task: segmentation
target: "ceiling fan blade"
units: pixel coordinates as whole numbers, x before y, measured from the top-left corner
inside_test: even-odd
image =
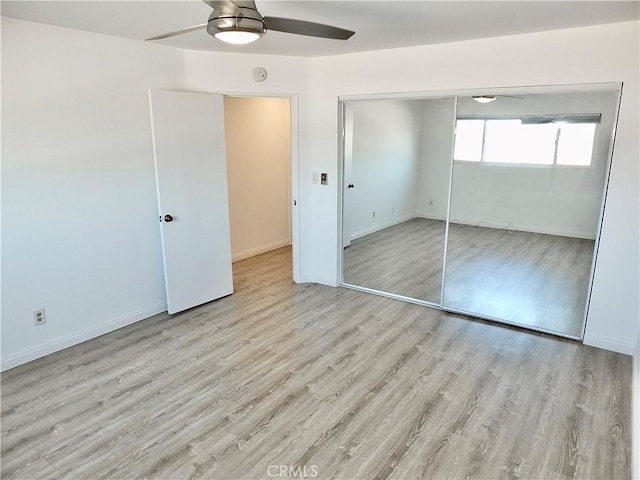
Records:
[[[204,28],[207,28],[207,23],[185,28],[177,31],[166,33],[145,39],[145,41],[149,41],[158,40],[175,36],[179,35]]]
[[[347,40],[356,33],[348,30],[328,25],[294,19],[275,17],[269,17],[265,16],[264,21],[266,29],[271,30],[302,35],[342,40]]]

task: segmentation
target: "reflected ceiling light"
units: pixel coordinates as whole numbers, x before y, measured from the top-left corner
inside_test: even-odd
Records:
[[[488,103],[492,102],[496,100],[496,96],[494,95],[480,95],[476,96],[472,96],[472,98],[476,101],[480,103]]]

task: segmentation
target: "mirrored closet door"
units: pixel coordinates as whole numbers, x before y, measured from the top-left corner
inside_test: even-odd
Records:
[[[608,172],[620,90],[618,83],[590,86],[510,89],[503,95],[477,95],[463,94],[417,99],[350,100],[343,102],[344,158],[343,224],[343,285],[379,293],[457,312],[572,338],[582,338]]]
[[[595,91],[527,94],[499,97],[488,103],[479,103],[470,96],[459,97],[458,102],[446,270],[443,306],[459,311],[573,337],[581,337],[602,202],[617,101],[617,91]]]
[[[446,219],[448,201],[455,116],[455,98],[413,100],[370,100],[344,103],[344,139],[343,246],[343,279],[345,283],[439,305],[441,298]]]

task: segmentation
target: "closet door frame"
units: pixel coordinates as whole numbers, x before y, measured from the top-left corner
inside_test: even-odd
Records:
[[[337,233],[339,286],[363,292],[387,297],[433,308],[450,313],[460,314],[494,322],[536,331],[574,340],[582,341],[585,334],[601,236],[608,189],[623,86],[623,82],[603,82],[601,83],[530,86],[516,86],[489,88],[408,92],[353,95],[338,96],[337,101],[338,123],[338,148],[339,152],[338,177],[338,226]],[[455,136],[455,121],[457,117],[458,97],[465,97],[477,95],[519,95],[550,93],[583,93],[601,91],[616,92],[617,99],[614,111],[612,128],[606,161],[605,174],[593,253],[591,263],[583,318],[579,336],[574,336],[475,313],[448,307],[444,304],[444,293],[446,277],[447,255],[452,196]],[[454,111],[453,140],[451,151],[444,247],[440,303],[431,302],[356,285],[344,282],[343,218],[345,183],[344,169],[345,141],[345,111],[347,102],[371,100],[424,100],[455,97]]]

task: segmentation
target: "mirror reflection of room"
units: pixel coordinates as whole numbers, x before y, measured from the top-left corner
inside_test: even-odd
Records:
[[[343,238],[344,253],[343,278],[346,283],[439,304],[441,296],[446,213],[448,197],[451,151],[455,113],[455,100],[451,98],[440,99],[355,101],[346,103],[345,128]]]
[[[488,103],[481,103],[471,97],[460,97],[458,102],[446,273],[443,304],[447,307],[577,338],[581,337],[595,242],[600,214],[617,96],[617,92],[593,92],[589,93],[555,93],[497,97]]]
[[[344,101],[343,284],[430,304],[452,311],[574,338],[582,338],[619,94],[618,84],[595,87],[538,89],[480,98],[469,96],[439,98]]]

